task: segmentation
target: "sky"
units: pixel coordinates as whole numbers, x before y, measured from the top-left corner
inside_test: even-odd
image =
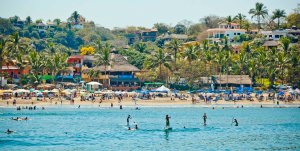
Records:
[[[248,13],[249,9],[254,8],[256,2],[262,2],[267,8],[270,14],[276,9],[284,9],[288,13],[292,12],[293,9],[297,7],[298,0],[1,0],[0,11],[0,17],[7,18],[16,15],[24,19],[29,15],[34,20],[39,19],[43,19],[43,21],[52,20],[58,18],[65,21],[75,10],[89,21],[94,21],[99,26],[103,26],[111,29],[114,27],[141,26],[149,28],[153,27],[153,24],[160,22],[173,26],[183,20],[188,20],[194,23],[199,22],[200,18],[209,15],[216,15],[224,17],[229,15],[234,16],[239,13],[246,15],[248,19],[252,19]]]

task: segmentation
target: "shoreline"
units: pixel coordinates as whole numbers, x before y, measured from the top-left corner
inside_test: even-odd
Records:
[[[6,100],[0,100],[0,108],[11,108],[31,106],[44,107],[78,107],[79,105],[83,107],[107,108],[111,108],[111,104],[113,104],[113,108],[118,108],[122,105],[123,108],[146,107],[188,107],[211,108],[223,108],[221,107],[228,108],[242,108],[242,106],[247,108],[251,107],[256,108],[261,108],[261,104],[263,107],[280,108],[284,108],[288,107],[293,108],[300,108],[300,100],[290,102],[284,101],[279,101],[279,105],[277,105],[277,100],[270,100],[258,101],[257,99],[253,101],[246,100],[232,101],[226,101],[223,99],[216,102],[211,102],[205,103],[203,100],[195,102],[193,105],[192,100],[187,99],[187,100],[174,99],[172,101],[170,97],[162,98],[158,98],[150,100],[143,100],[139,99],[135,101],[127,97],[120,102],[116,99],[104,100],[100,102],[100,98],[98,98],[94,101],[80,101],[80,98],[74,98],[74,103],[71,103],[71,101],[57,98],[51,100],[47,98],[43,101],[37,101],[35,97],[29,100],[25,100],[20,98],[14,98],[10,99]],[[16,105],[13,105],[13,100],[16,99]]]

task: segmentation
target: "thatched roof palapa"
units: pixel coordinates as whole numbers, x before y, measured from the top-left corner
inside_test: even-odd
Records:
[[[222,76],[218,75],[212,75],[215,77],[216,83],[217,84],[234,84],[239,85],[237,84],[251,85],[252,83],[252,82],[249,76],[247,75],[220,75]],[[202,77],[200,78],[200,82],[201,82],[205,84],[210,84],[211,82],[211,78],[207,77]]]

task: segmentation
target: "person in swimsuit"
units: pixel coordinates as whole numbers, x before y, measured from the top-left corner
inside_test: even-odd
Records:
[[[206,113],[204,113],[203,118],[203,119],[204,124],[202,125],[206,126],[206,121],[207,117]]]
[[[166,128],[169,128],[170,126],[170,118],[172,118],[168,115],[166,115]]]

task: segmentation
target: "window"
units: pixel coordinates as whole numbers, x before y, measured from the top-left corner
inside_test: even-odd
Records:
[[[227,37],[229,37],[229,34],[227,34]]]
[[[269,35],[269,38],[272,38],[272,35]]]
[[[236,33],[233,34],[236,35]]]
[[[275,38],[279,38],[279,35],[275,35]]]
[[[237,35],[240,35],[240,33],[237,33]]]

